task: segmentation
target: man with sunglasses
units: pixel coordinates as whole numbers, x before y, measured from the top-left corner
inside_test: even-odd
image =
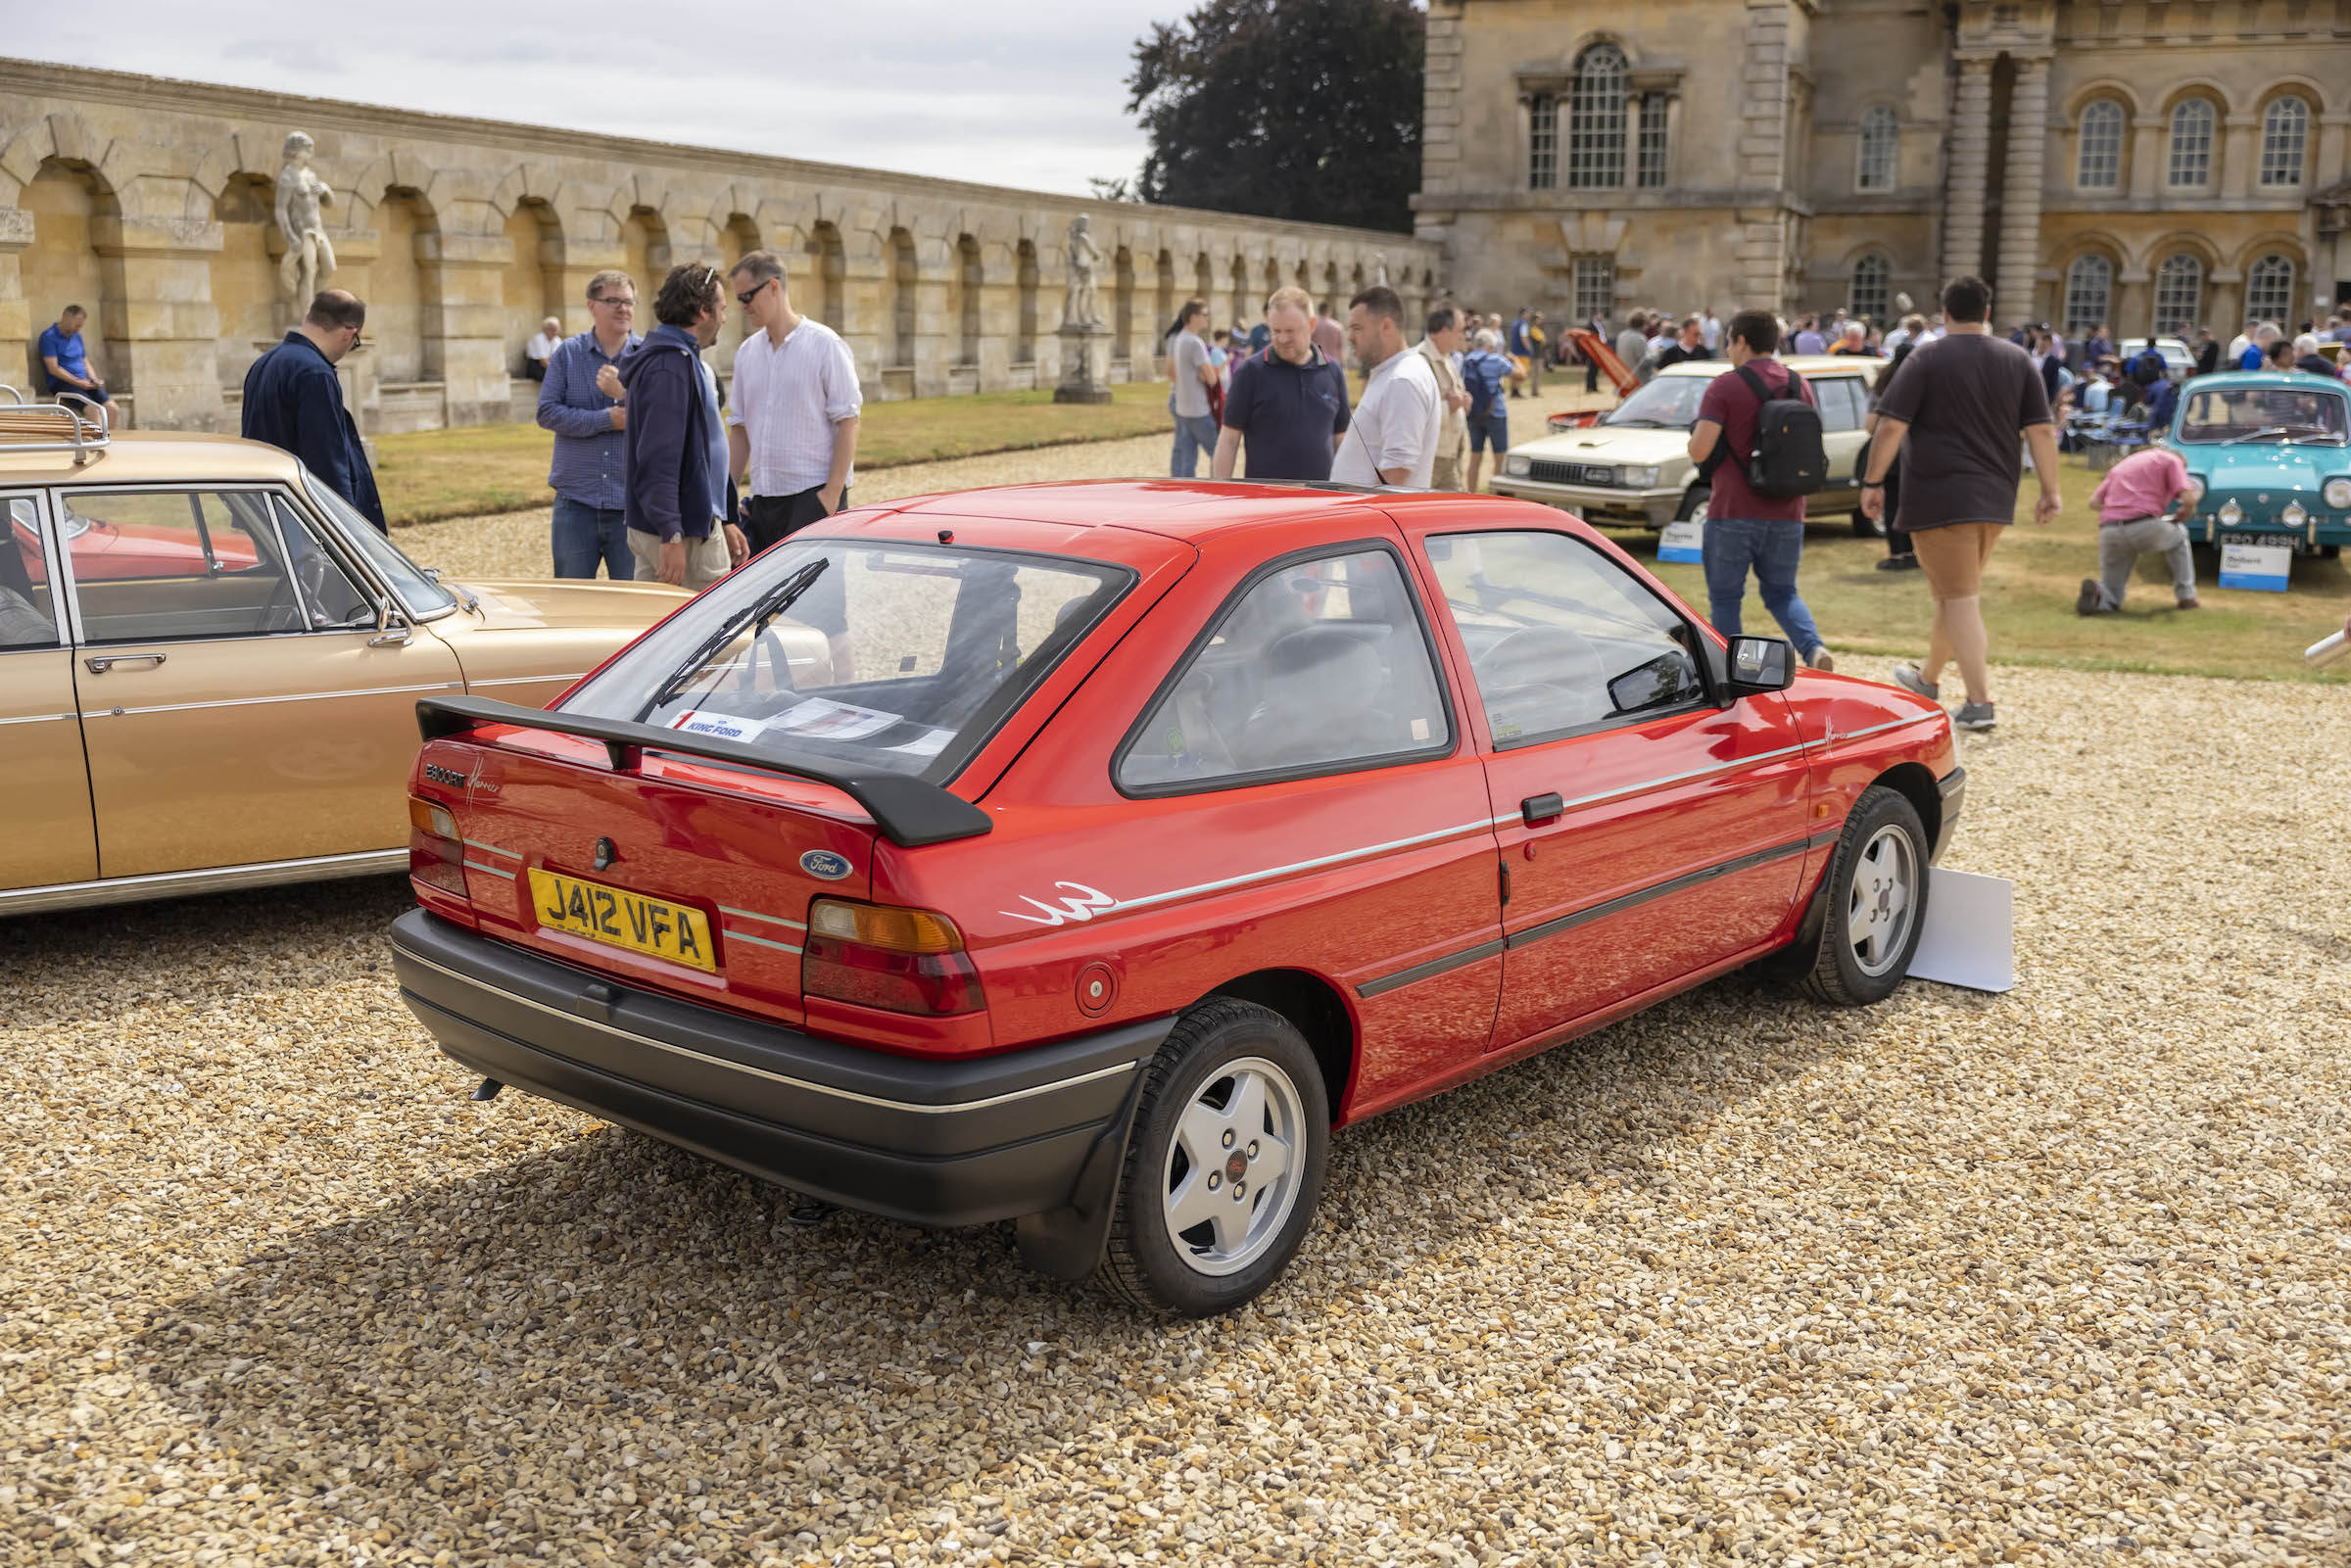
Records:
[[[244,378],[240,434],[293,453],[312,473],[382,530],[388,532],[386,517],[359,431],[345,401],[335,365],[361,344],[365,305],[348,290],[330,289],[316,293],[302,324],[286,334],[282,342],[256,359]]]
[[[626,406],[599,386],[599,375],[643,341],[635,331],[636,284],[626,272],[608,268],[593,275],[586,290],[592,329],[562,342],[550,356],[538,402],[537,422],[554,436],[549,483],[555,494],[551,539],[554,577],[595,579],[600,562],[611,580],[631,581],[636,571],[627,541],[624,505]]]
[[[760,552],[799,530],[846,505],[861,414],[861,393],[851,353],[835,330],[792,309],[783,261],[774,252],[754,249],[734,265],[729,285],[751,329],[737,349],[727,421],[730,469],[744,496],[749,548]]]

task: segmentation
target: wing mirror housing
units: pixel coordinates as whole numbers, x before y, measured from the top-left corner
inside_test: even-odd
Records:
[[[1792,685],[1799,662],[1792,643],[1780,639],[1741,636],[1730,639],[1725,675],[1726,692],[1733,696],[1785,690]]]

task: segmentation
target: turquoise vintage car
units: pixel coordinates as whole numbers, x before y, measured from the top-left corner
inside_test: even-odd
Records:
[[[2226,373],[2195,378],[2183,388],[2169,436],[2200,490],[2190,533],[2200,542],[2291,543],[2296,553],[2334,556],[2351,533],[2351,387],[2304,371]]]

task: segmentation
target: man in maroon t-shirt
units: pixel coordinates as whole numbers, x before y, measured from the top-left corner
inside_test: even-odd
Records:
[[[1712,468],[1702,550],[1711,624],[1728,639],[1740,636],[1742,603],[1751,567],[1765,606],[1810,666],[1830,670],[1834,663],[1796,586],[1803,541],[1805,502],[1801,497],[1779,499],[1758,497],[1747,483],[1746,464],[1752,453],[1761,403],[1739,370],[1746,369],[1763,383],[1769,398],[1783,397],[1793,381],[1802,402],[1813,403],[1811,391],[1772,356],[1779,342],[1779,324],[1769,312],[1751,310],[1736,313],[1725,330],[1727,356],[1734,370],[1713,377],[1703,397],[1687,450],[1702,470],[1721,451]]]

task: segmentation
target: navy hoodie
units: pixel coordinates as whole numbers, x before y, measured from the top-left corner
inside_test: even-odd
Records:
[[[649,532],[664,542],[683,536],[698,540],[709,537],[713,523],[712,487],[724,477],[711,471],[712,437],[720,432],[692,330],[662,323],[618,361],[618,372],[627,390],[624,516],[628,528]]]

